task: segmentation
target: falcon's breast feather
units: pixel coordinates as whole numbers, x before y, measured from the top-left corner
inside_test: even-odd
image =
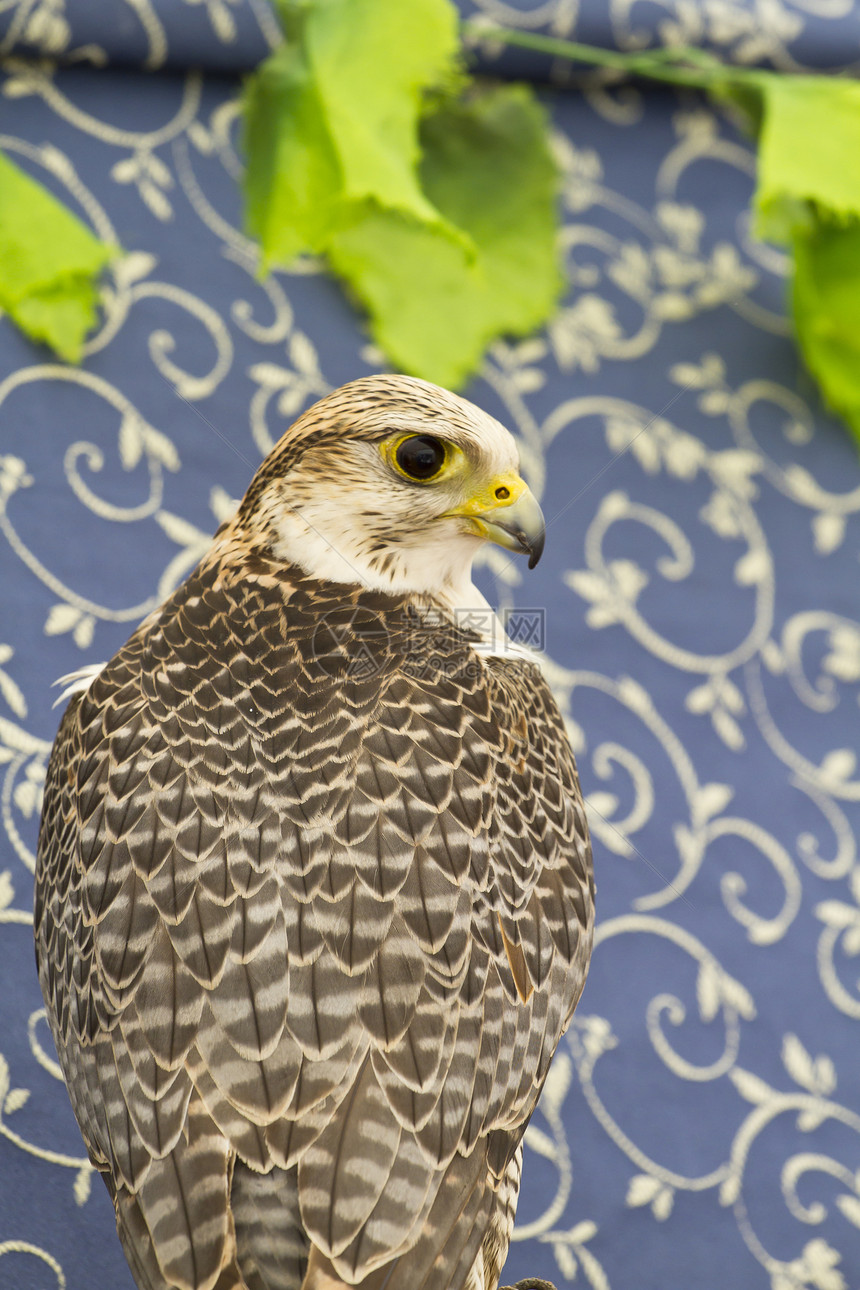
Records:
[[[307,410],[262,463],[235,517],[222,526],[198,568],[99,672],[74,684],[49,765],[37,867],[36,940],[40,979],[61,1064],[88,1151],[113,1196],[120,1239],[140,1290],[496,1290],[518,1193],[523,1134],[584,982],[591,946],[593,887],[586,821],[573,758],[557,707],[536,663],[487,643],[499,625],[471,581],[471,561],[484,540],[539,558],[544,539],[540,509],[519,475],[515,441],[492,417],[438,387],[403,376],[356,380]]]

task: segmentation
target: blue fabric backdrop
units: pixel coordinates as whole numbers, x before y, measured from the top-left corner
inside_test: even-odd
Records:
[[[860,465],[846,431],[824,412],[796,357],[784,315],[784,257],[747,236],[753,155],[729,123],[694,95],[591,84],[587,91],[544,87],[564,174],[562,243],[571,289],[550,328],[524,343],[495,345],[467,395],[505,421],[520,439],[524,468],[550,519],[546,556],[533,575],[491,554],[481,572],[483,588],[502,605],[545,609],[547,663],[577,751],[594,833],[600,923],[590,980],[527,1138],[525,1181],[507,1279],[536,1274],[596,1290],[850,1290],[860,1285],[860,872],[855,841],[858,812]],[[277,32],[260,0],[13,1],[2,6],[6,59],[0,106],[0,145],[127,252],[106,279],[103,322],[80,369],[65,367],[0,323],[0,1290],[131,1290],[106,1192],[87,1166],[42,1014],[31,943],[33,853],[46,758],[57,725],[50,682],[73,668],[106,658],[193,564],[270,444],[315,397],[381,365],[353,309],[314,264],[256,281],[254,248],[241,230],[235,72],[255,64]],[[848,0],[503,4],[484,0],[467,10],[610,44],[697,40],[743,62],[855,68],[860,54],[860,15]],[[552,67],[513,60],[547,79]]]

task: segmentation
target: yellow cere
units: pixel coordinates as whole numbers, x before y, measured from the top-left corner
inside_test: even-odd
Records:
[[[461,506],[457,508],[457,513],[468,517],[479,516],[506,506],[513,505],[527,489],[527,485],[516,471],[510,471],[497,476],[484,487],[475,493]]]

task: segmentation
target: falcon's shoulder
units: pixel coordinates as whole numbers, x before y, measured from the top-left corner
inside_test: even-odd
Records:
[[[590,863],[581,798],[560,715],[538,670],[529,664],[483,661],[461,634],[422,632],[392,597],[321,589],[253,568],[227,579],[210,567],[191,579],[143,626],[66,713],[51,761],[39,851],[37,941],[43,985],[53,1002],[58,1047],[92,1156],[133,1193],[180,1141],[191,1101],[203,1108],[232,1150],[254,1170],[297,1167],[304,1222],[315,1242],[353,1275],[391,1257],[392,1232],[405,1243],[430,1212],[455,1159],[479,1151],[496,1178],[503,1177],[584,980],[591,929]]]

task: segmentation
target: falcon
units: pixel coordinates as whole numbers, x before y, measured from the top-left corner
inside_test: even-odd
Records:
[[[510,646],[470,575],[474,556],[486,540],[538,561],[545,539],[542,512],[520,475],[515,440],[499,422],[455,395],[416,379],[391,374],[352,381],[305,412],[274,447],[197,568],[104,667],[77,679],[50,758],[38,853],[35,929],[39,977],[63,1073],[90,1158],[108,1186],[125,1255],[141,1290],[495,1290],[508,1248],[519,1187],[524,1132],[584,983],[592,940],[593,886],[586,820],[572,753],[558,709],[533,657]]]

